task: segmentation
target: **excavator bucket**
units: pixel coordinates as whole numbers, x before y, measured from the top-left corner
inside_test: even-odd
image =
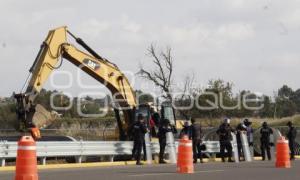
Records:
[[[24,98],[25,98],[24,94],[15,94],[14,96],[16,100],[16,111],[19,122],[20,121],[24,123],[24,127],[20,126],[18,130],[22,131],[26,129],[30,131],[31,134],[34,139],[38,139],[41,138],[40,131],[39,129],[42,128],[46,127],[50,124],[55,120],[55,117],[41,105],[40,104],[34,105],[32,105],[29,109],[25,110],[24,103]]]

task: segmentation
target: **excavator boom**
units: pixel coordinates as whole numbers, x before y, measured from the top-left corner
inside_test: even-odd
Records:
[[[16,94],[15,96],[17,100],[18,113],[18,117],[24,122],[26,127],[32,129],[41,128],[36,126],[37,123],[33,122],[32,119],[35,109],[34,101],[36,97],[40,92],[53,70],[59,68],[63,58],[67,60],[98,81],[107,87],[112,94],[114,100],[119,106],[115,108],[115,112],[118,113],[120,108],[122,110],[124,115],[126,125],[130,124],[134,117],[133,113],[136,106],[135,94],[127,78],[119,69],[116,65],[103,58],[99,55],[83,41],[68,31],[66,27],[61,27],[50,31],[44,42],[42,43],[41,48],[30,70],[31,76],[28,82],[26,90],[24,93]],[[87,52],[84,52],[78,49],[73,45],[68,42],[67,37],[68,34],[75,39],[77,43],[81,45]],[[120,119],[120,115],[116,114],[121,139],[124,139],[126,135]],[[36,132],[31,134],[37,134]]]

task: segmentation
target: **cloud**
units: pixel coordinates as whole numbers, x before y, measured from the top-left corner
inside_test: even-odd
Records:
[[[229,23],[231,24],[226,24],[219,27],[216,32],[217,36],[221,38],[226,39],[230,41],[232,40],[233,41],[246,40],[251,38],[255,36],[255,31],[253,27],[253,25],[244,23]]]
[[[83,39],[100,54],[118,65],[122,70],[137,71],[139,62],[149,62],[146,55],[146,50],[150,43],[156,43],[159,47],[172,46],[175,62],[174,79],[180,79],[186,72],[194,71],[197,80],[204,85],[208,79],[219,78],[229,81],[233,81],[238,89],[252,89],[270,94],[284,83],[291,84],[296,89],[299,83],[296,67],[299,67],[298,60],[300,53],[297,47],[300,41],[298,30],[300,26],[300,2],[293,0],[235,0],[192,0],[187,3],[180,0],[167,0],[163,2],[158,0],[148,1],[133,0],[121,2],[116,6],[117,1],[91,1],[87,3],[83,1],[61,1],[55,0],[39,2],[30,0],[24,1],[2,0],[0,10],[0,19],[2,26],[0,30],[0,45],[5,42],[6,48],[0,48],[0,61],[8,64],[0,67],[0,81],[9,84],[1,89],[0,95],[7,94],[19,88],[22,81],[34,59],[41,43],[50,29],[63,25],[68,25],[70,30]],[[76,68],[66,63],[63,68],[76,74]],[[92,84],[98,82],[86,78]],[[277,78],[279,72],[284,75]],[[75,87],[71,91],[80,91]]]
[[[188,41],[203,41],[211,32],[207,27],[200,24],[198,24],[194,25],[185,27],[179,26],[164,26],[162,27],[162,31],[165,37],[169,39],[169,41],[172,41],[176,43],[184,43]]]
[[[99,21],[99,20],[95,18],[92,18],[90,19],[79,24],[79,25],[76,29],[78,33],[83,34],[89,36],[91,37],[89,38],[97,38],[106,31],[109,31],[112,27],[111,23],[106,21]]]
[[[133,21],[131,21],[127,15],[122,15],[122,24],[121,22],[123,29],[125,29],[127,31],[134,33],[138,33],[141,29],[141,25]]]
[[[283,23],[283,24],[289,28],[295,29],[299,29],[300,27],[300,10],[298,9],[296,9],[296,10],[288,12],[288,13],[283,15],[283,16],[279,18],[279,21]]]

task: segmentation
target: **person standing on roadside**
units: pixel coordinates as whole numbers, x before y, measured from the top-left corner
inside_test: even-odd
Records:
[[[253,135],[254,131],[251,125],[252,125],[252,123],[249,119],[245,119],[244,122],[245,125],[247,130],[247,137],[250,148],[252,146],[253,148]]]
[[[270,142],[270,137],[272,133],[273,135],[273,130],[268,126],[267,122],[263,122],[262,127],[260,131],[261,137],[260,139],[261,143],[261,150],[262,160],[265,161],[265,155],[267,151],[267,155],[269,162],[272,159],[271,154],[271,150],[270,152],[271,147]]]
[[[202,142],[202,129],[200,124],[196,123],[195,119],[192,118],[191,121],[192,124],[190,129],[191,129],[192,138],[193,150],[193,155],[194,163],[197,163],[198,158],[199,158],[201,163],[203,163],[201,144]]]
[[[175,127],[171,125],[169,120],[168,119],[164,119],[162,122],[160,127],[159,128],[158,136],[159,140],[160,147],[159,158],[159,163],[162,164],[166,164],[166,161],[164,159],[164,155],[165,149],[167,142],[167,137],[166,135],[168,132],[177,133],[177,131]]]
[[[291,160],[295,160],[295,140],[297,136],[297,131],[295,127],[294,127],[292,122],[290,120],[287,124],[287,125],[289,128],[287,135],[287,137],[289,141],[289,147],[291,152],[290,157]]]
[[[228,161],[229,162],[234,162],[232,159],[232,146],[231,141],[232,139],[231,132],[234,132],[234,130],[230,125],[230,120],[229,118],[225,118],[223,123],[222,123],[217,131],[218,136],[219,134],[220,148],[220,152],[222,160],[222,162],[225,162],[225,150],[227,151]]]
[[[189,123],[189,121],[185,121],[182,129],[180,132],[180,133],[179,137],[182,138],[184,136],[188,136],[189,139],[192,139],[192,134],[191,127]]]
[[[133,156],[135,156],[136,161],[136,165],[142,165],[141,160],[141,153],[143,146],[145,142],[145,135],[147,132],[148,131],[146,126],[145,123],[144,117],[142,114],[138,114],[137,122],[132,126],[131,130],[133,137],[134,143],[133,152]]]
[[[236,133],[237,141],[237,147],[238,151],[239,161],[241,161],[241,157],[243,157],[244,159],[243,153],[242,138],[242,133],[246,132],[246,130],[247,130],[245,125],[244,123],[240,123],[236,128],[237,134]]]

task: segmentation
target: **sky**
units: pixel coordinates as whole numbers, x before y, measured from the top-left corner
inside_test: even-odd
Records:
[[[24,1],[16,0],[0,0],[0,83],[0,96],[9,96],[14,91],[18,92],[22,87],[41,44],[50,29],[66,25],[70,31],[83,39],[102,56],[117,64],[122,71],[136,73],[141,65],[152,70],[151,60],[147,55],[147,49],[152,43],[159,49],[171,47],[174,60],[174,84],[181,84],[187,75],[194,74],[196,84],[204,85],[211,79],[221,79],[232,82],[236,92],[244,89],[271,95],[284,84],[296,89],[300,88],[299,79],[300,71],[300,53],[299,49],[300,37],[300,0],[294,0],[155,0],[111,0],[107,1],[99,0],[28,0]],[[56,89],[73,94],[106,92],[107,90],[96,81],[83,73],[79,75],[86,86],[82,88],[76,81],[78,75],[76,67],[64,60],[62,67],[51,76],[45,88],[50,89]],[[135,88],[152,92],[153,85],[145,86],[145,81],[137,77],[128,77]],[[70,73],[73,80],[66,76],[66,71]],[[96,87],[86,88],[90,85],[96,85]]]

